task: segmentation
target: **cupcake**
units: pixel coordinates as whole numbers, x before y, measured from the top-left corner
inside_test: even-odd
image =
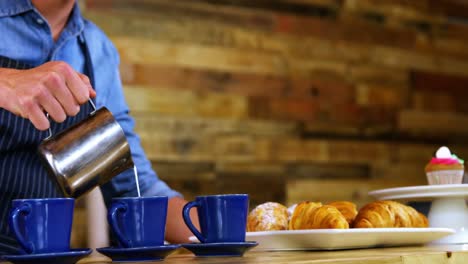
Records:
[[[425,170],[428,182],[430,185],[445,184],[461,184],[463,179],[464,171],[464,161],[460,159],[447,148],[448,147],[443,146],[438,149],[435,155],[426,166]]]

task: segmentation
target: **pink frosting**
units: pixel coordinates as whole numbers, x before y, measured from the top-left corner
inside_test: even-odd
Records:
[[[457,159],[451,158],[432,158],[430,162],[430,164],[438,164],[449,165],[460,164],[460,163]]]

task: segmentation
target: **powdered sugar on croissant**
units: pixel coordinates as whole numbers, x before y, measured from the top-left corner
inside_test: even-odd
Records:
[[[260,231],[283,230],[288,230],[288,208],[283,205],[279,203],[271,202],[267,202],[259,205],[250,212],[247,219],[247,231]]]

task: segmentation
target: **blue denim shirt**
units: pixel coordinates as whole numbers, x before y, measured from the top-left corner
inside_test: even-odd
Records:
[[[138,137],[133,131],[134,121],[129,114],[129,109],[124,98],[119,72],[119,57],[116,49],[103,32],[94,24],[84,19],[81,14],[77,3],[65,28],[56,42],[53,40],[50,28],[46,21],[34,7],[30,0],[0,0],[0,55],[36,66],[40,65],[50,60],[66,62],[79,72],[84,72],[85,60],[84,55],[79,45],[78,36],[84,32],[90,52],[92,63],[94,67],[96,98],[97,107],[106,106],[112,113],[124,130],[131,149],[133,160],[137,168],[139,176],[140,189],[143,196],[162,195],[171,197],[180,195],[157,177],[145,155]],[[120,196],[137,196],[133,170],[128,170],[114,178],[110,183],[101,187],[106,203],[113,197]]]

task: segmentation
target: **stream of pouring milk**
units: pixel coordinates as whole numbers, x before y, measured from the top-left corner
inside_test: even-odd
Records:
[[[138,197],[141,197],[140,189],[139,187],[138,174],[135,164],[134,167],[134,172],[136,185],[137,189]]]

